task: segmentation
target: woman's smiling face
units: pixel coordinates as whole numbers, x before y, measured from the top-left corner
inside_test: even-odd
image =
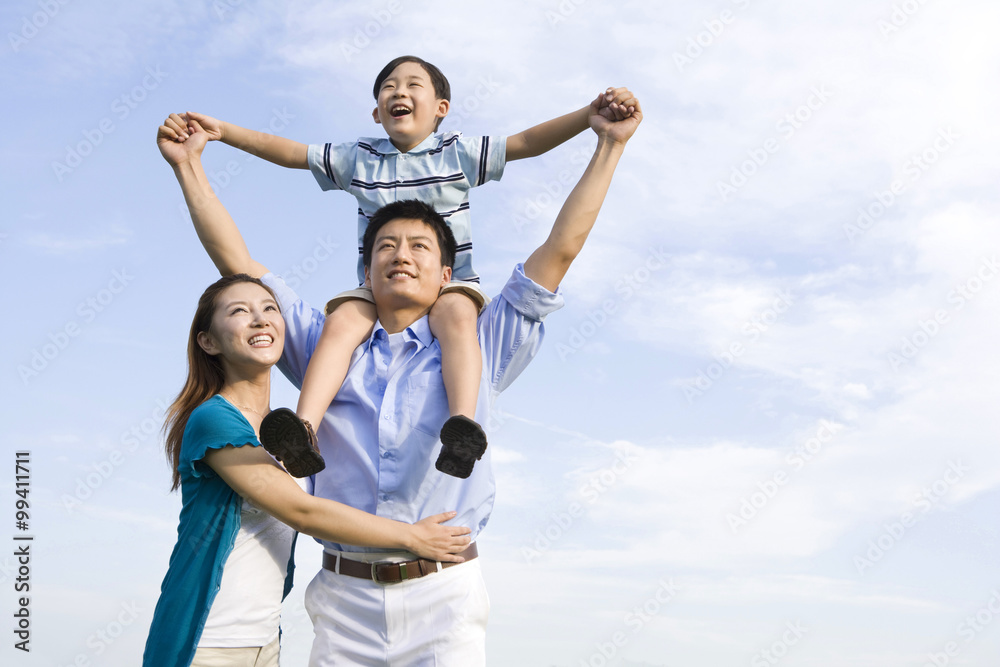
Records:
[[[198,342],[207,353],[218,356],[225,366],[232,367],[245,365],[271,367],[280,359],[283,348],[285,325],[277,303],[268,291],[254,283],[242,282],[229,286],[218,296],[209,331],[199,333]]]

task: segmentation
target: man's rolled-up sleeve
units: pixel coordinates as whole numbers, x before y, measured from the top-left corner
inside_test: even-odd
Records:
[[[480,317],[478,323],[480,343],[483,352],[484,370],[494,391],[498,393],[507,388],[527,366],[539,350],[544,334],[543,320],[547,315],[565,305],[559,289],[554,293],[539,285],[525,275],[522,264],[518,264],[499,296],[491,301]]]

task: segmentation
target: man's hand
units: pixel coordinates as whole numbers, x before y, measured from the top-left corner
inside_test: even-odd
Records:
[[[640,103],[629,90],[623,88],[609,90],[599,95],[591,104],[588,120],[590,127],[601,137],[616,143],[624,144],[631,138],[642,119],[642,113]]]
[[[157,144],[163,156],[171,166],[176,167],[200,156],[208,139],[208,135],[196,121],[188,122],[178,114],[171,114],[158,129],[157,138]]]

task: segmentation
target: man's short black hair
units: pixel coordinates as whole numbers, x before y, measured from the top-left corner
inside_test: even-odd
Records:
[[[370,268],[375,240],[379,230],[391,221],[399,219],[413,219],[423,222],[432,228],[435,232],[441,252],[441,260],[442,266],[453,267],[456,253],[456,242],[452,231],[439,213],[429,205],[421,201],[412,199],[397,201],[386,205],[377,210],[370,219],[363,237],[362,254],[364,267]]]
[[[416,56],[407,55],[398,57],[389,62],[380,72],[377,77],[373,89],[373,96],[377,101],[382,83],[401,64],[405,62],[412,62],[421,65],[428,75],[434,87],[436,98],[450,101],[451,95],[450,84],[440,69]]]

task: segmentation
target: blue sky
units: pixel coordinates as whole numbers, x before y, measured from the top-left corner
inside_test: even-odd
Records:
[[[647,118],[629,146],[590,243],[563,284],[568,306],[550,318],[542,354],[500,400],[491,430],[499,500],[480,546],[492,603],[488,640],[490,664],[559,667],[715,665],[988,665],[1000,650],[1000,455],[996,446],[997,308],[1000,303],[1000,233],[997,226],[998,7],[987,2],[647,2],[429,3],[101,2],[39,0],[4,4],[0,77],[5,93],[0,258],[13,315],[3,358],[6,476],[0,480],[13,524],[13,452],[31,451],[32,654],[2,648],[18,665],[137,664],[174,537],[180,497],[171,493],[158,427],[183,378],[185,336],[197,297],[216,274],[194,235],[175,181],[154,145],[155,128],[169,112],[191,109],[310,143],[380,135],[370,118],[372,78],[391,57],[411,52],[439,65],[451,80],[454,105],[442,128],[505,135],[582,106],[608,85],[627,85],[640,97]],[[322,193],[308,173],[287,171],[217,144],[205,150],[206,168],[258,260],[299,282],[299,294],[318,304],[354,279],[354,202],[342,194]],[[595,143],[587,133],[542,157],[509,165],[502,181],[473,192],[477,268],[491,292],[540,243]],[[304,664],[312,636],[300,595],[319,562],[319,547],[304,539],[298,547],[299,583],[285,610],[285,664]],[[0,556],[1,610],[14,613],[14,559]],[[271,405],[294,405],[295,391],[277,379]]]

